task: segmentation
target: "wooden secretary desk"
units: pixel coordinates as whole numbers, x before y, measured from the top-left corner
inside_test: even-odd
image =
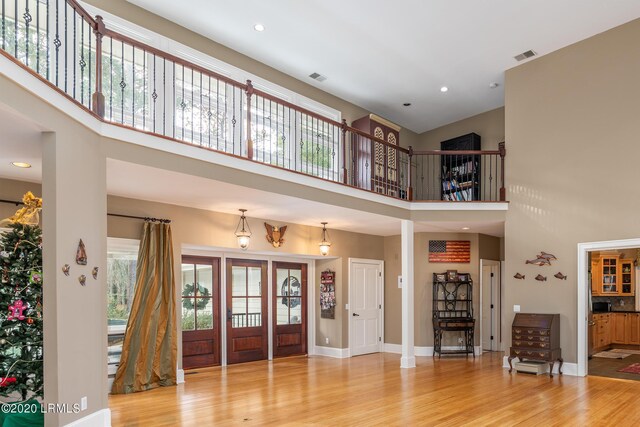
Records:
[[[399,174],[399,162],[397,150],[376,142],[372,142],[368,139],[354,134],[354,141],[352,141],[352,154],[354,165],[354,171],[355,185],[361,188],[396,197],[401,196],[402,189]],[[398,146],[401,127],[374,114],[370,114],[352,122],[352,127],[371,135],[392,145]]]
[[[560,341],[560,314],[554,314],[516,313],[512,326],[512,346],[511,346],[508,361],[510,367],[509,372],[512,372],[512,360],[517,357],[521,360],[530,360],[545,361],[549,363],[550,367],[549,375],[553,377],[553,366],[557,360],[559,363],[559,373],[562,374],[562,368],[563,360],[561,356]]]

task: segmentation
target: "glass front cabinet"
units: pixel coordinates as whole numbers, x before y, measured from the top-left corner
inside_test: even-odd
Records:
[[[602,255],[597,258],[592,260],[591,268],[592,290],[594,296],[609,296],[613,295],[626,296],[635,296],[635,267],[633,259],[620,259],[620,255]]]

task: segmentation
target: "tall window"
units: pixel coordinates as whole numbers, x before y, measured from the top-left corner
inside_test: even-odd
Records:
[[[109,334],[123,333],[126,327],[130,312],[134,294],[138,251],[139,242],[122,239],[117,239],[109,238],[107,250],[107,313]]]

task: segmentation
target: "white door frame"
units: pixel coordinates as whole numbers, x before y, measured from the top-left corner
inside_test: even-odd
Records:
[[[377,282],[377,291],[381,307],[380,311],[379,322],[380,339],[378,345],[378,351],[382,352],[384,348],[384,307],[384,279],[385,275],[384,270],[384,261],[380,260],[353,258],[348,258],[348,290],[349,300],[347,314],[349,319],[348,324],[349,338],[348,336],[349,346],[348,344],[349,358],[352,354],[353,334],[353,319],[352,310],[350,302],[352,299],[351,291],[352,269],[354,263],[361,263],[375,265],[379,266],[381,274]]]
[[[496,302],[495,320],[496,330],[496,340],[494,340],[495,348],[491,351],[500,351],[501,347],[500,332],[500,323],[499,319],[501,318],[500,313],[502,308],[500,303],[501,287],[501,266],[502,262],[497,260],[480,259],[480,268],[479,281],[480,285],[479,312],[480,326],[479,330],[480,342],[480,354],[483,350],[483,326],[482,322],[483,316],[483,292],[484,288],[483,277],[483,269],[484,265],[491,265],[498,266],[497,286],[498,294],[494,299]]]
[[[578,267],[577,275],[578,279],[577,286],[577,328],[578,334],[577,357],[577,376],[586,376],[588,372],[588,347],[587,334],[588,328],[587,324],[588,320],[588,295],[589,291],[588,276],[588,252],[596,250],[608,250],[636,248],[640,247],[640,238],[582,243],[578,243],[577,247]]]

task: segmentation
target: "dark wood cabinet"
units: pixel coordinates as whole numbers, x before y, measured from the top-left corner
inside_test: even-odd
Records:
[[[354,165],[354,180],[356,186],[383,194],[398,197],[403,190],[400,186],[399,167],[399,158],[397,150],[380,143],[375,142],[355,134],[351,145]],[[352,127],[385,141],[392,145],[399,146],[401,127],[378,116],[371,114],[352,122]]]
[[[549,376],[553,376],[553,367],[555,362],[559,361],[559,373],[562,374],[562,368],[563,360],[561,356],[560,341],[560,318],[559,314],[550,314],[516,313],[512,326],[512,344],[508,361],[510,367],[509,372],[512,372],[512,359],[517,357],[521,360],[536,360],[549,362],[550,368]]]
[[[481,156],[470,154],[462,154],[458,155],[441,155],[441,168],[442,200],[465,201],[481,200]],[[441,142],[440,150],[453,151],[477,151],[481,150],[481,136],[475,133],[464,135]]]

